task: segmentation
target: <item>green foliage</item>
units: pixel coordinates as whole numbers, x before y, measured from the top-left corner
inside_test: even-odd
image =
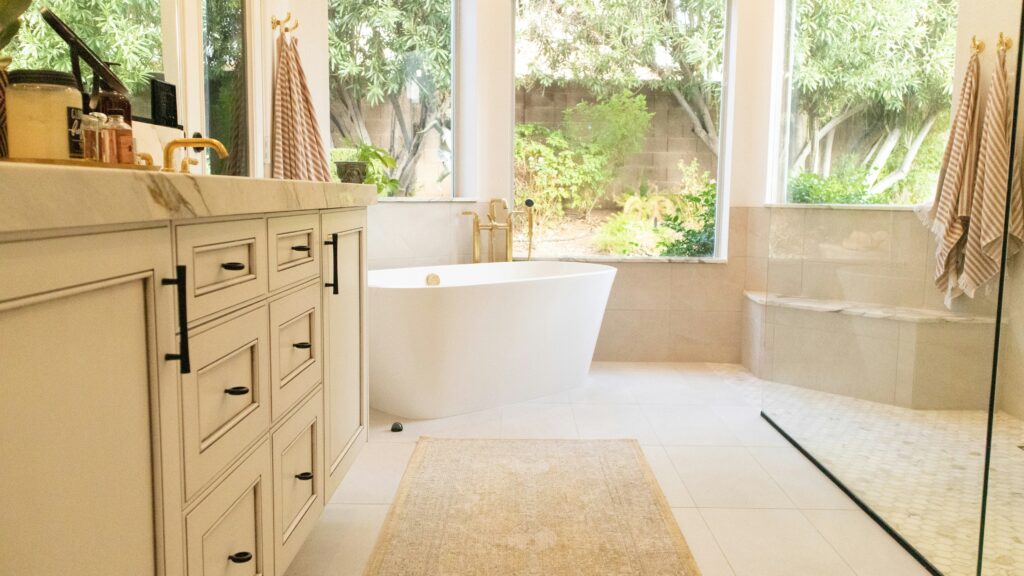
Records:
[[[649,219],[638,218],[633,214],[618,212],[608,218],[598,230],[595,236],[594,241],[598,249],[609,254],[619,256],[659,256],[665,233],[669,230],[662,226],[657,226]]]
[[[585,146],[593,146],[598,150],[605,151],[611,166],[618,168],[625,164],[627,157],[643,149],[644,140],[651,126],[654,114],[648,111],[646,97],[623,91],[595,104],[582,102],[564,111],[563,116],[563,128],[569,138]]]
[[[679,165],[683,175],[680,194],[676,196],[676,209],[666,220],[665,227],[675,232],[661,245],[661,255],[668,257],[706,257],[714,255],[716,236],[716,222],[718,193],[717,182],[706,172],[701,169],[699,163],[694,161],[688,165],[684,162]]]
[[[42,19],[39,9],[45,5],[61,18],[105,60],[119,63],[116,73],[133,93],[147,88],[150,74],[163,71],[162,56],[162,36],[160,3],[152,0],[35,0],[23,17],[21,30],[8,47],[7,52],[13,58],[12,68],[70,70],[71,63],[67,46]],[[0,18],[4,16],[9,0],[1,0]],[[15,9],[23,0],[10,2]]]
[[[331,162],[361,162],[367,165],[367,171],[364,183],[376,185],[380,197],[392,197],[397,195],[399,191],[399,182],[389,175],[396,165],[396,160],[384,149],[368,144],[358,144],[353,147],[345,148],[336,148],[331,151]]]
[[[518,204],[530,197],[537,202],[537,216],[542,220],[564,216],[566,210],[575,211],[586,218],[600,201],[606,197],[606,189],[629,156],[641,150],[653,116],[648,112],[645,96],[620,93],[604,101],[594,103],[584,102],[565,111],[560,128],[553,129],[533,124],[516,125],[515,159],[516,196]]]
[[[863,178],[850,177],[843,175],[836,175],[824,177],[807,172],[789,180],[789,185],[790,202],[804,204],[863,204],[868,203],[868,195],[863,182]]]
[[[0,3],[0,51],[2,51],[11,41],[19,31],[21,23],[20,16],[27,10],[31,3],[31,0],[2,0]]]
[[[451,23],[452,19],[451,0],[329,0],[329,45],[332,79],[358,101],[364,99],[373,106],[405,91],[409,82],[418,85],[421,98],[431,101],[444,97],[451,92]]]

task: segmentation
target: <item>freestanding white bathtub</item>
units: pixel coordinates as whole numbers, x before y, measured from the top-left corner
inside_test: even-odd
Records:
[[[369,272],[370,326],[370,404],[376,409],[405,418],[433,419],[471,412],[554,394],[580,385],[588,373],[616,270],[610,266],[567,262],[522,262],[411,268]],[[428,286],[427,277],[433,274],[441,280],[438,286]]]

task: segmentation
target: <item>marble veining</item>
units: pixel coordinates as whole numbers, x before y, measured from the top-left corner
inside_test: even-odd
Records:
[[[942,322],[962,324],[994,324],[994,319],[990,317],[958,314],[949,311],[888,306],[877,304],[787,296],[755,291],[745,291],[744,295],[751,301],[758,305],[818,312],[836,313],[873,319],[885,319],[910,323],[938,323]]]
[[[95,168],[79,168],[28,164],[0,163],[0,233],[12,233],[51,229],[149,222],[276,212],[369,206],[377,202],[376,189],[372,185],[327,183],[167,173]]]

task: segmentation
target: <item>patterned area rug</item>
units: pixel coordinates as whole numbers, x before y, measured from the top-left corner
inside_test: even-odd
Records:
[[[576,576],[696,576],[700,574],[666,500],[635,440],[587,441],[565,440],[479,440],[422,438],[414,452],[367,569],[366,576],[495,576],[499,575]]]

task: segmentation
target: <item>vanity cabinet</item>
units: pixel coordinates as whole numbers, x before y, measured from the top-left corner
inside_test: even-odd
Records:
[[[75,576],[181,574],[181,472],[179,448],[177,363],[163,358],[178,351],[174,333],[174,286],[164,286],[161,281],[172,278],[170,229],[166,226],[142,230],[0,243],[0,575]]]
[[[283,576],[366,437],[367,400],[365,374],[365,208],[317,210],[139,224],[0,235],[0,574],[115,576]]]
[[[327,498],[332,496],[367,438],[368,402],[366,315],[366,211],[329,212],[322,215],[322,227],[324,239],[323,303],[325,363],[325,401],[327,473],[326,486]]]

